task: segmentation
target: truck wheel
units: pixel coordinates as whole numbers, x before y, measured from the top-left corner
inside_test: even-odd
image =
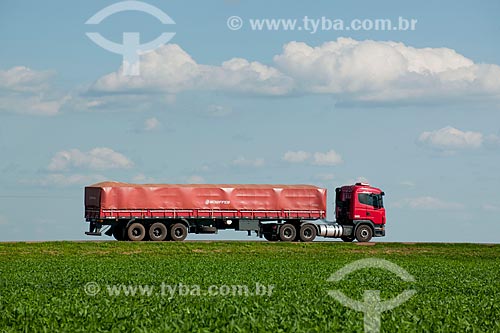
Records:
[[[360,225],[356,230],[355,235],[358,242],[366,242],[370,241],[373,235],[373,233],[371,227],[367,225]]]
[[[171,226],[170,233],[171,240],[176,241],[183,241],[187,236],[188,230],[186,226],[181,223],[177,223]]]
[[[299,233],[299,237],[302,242],[312,242],[315,238],[317,234],[317,231],[315,226],[310,224],[305,224],[301,226]]]
[[[264,233],[263,235],[266,240],[269,241],[278,241],[278,236],[276,235],[274,235],[270,233]]]
[[[156,222],[151,225],[149,229],[149,236],[151,241],[161,241],[165,240],[168,233],[167,227],[162,223],[158,222]]]
[[[146,230],[144,226],[140,223],[135,223],[131,224],[128,228],[127,233],[128,238],[132,241],[143,241],[146,235]]]
[[[115,224],[113,227],[112,233],[114,238],[118,241],[123,241],[127,239],[127,237],[125,227],[123,224]]]
[[[295,227],[291,224],[288,223],[281,226],[279,232],[279,236],[280,240],[285,242],[289,242],[294,240],[296,236],[296,231]]]
[[[342,241],[347,242],[351,242],[355,239],[353,237],[349,236],[343,236],[341,237]]]

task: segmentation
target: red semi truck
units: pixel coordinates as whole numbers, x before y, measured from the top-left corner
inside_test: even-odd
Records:
[[[189,233],[208,234],[228,229],[247,231],[250,236],[252,232],[270,241],[312,241],[318,236],[330,238],[340,238],[348,243],[355,239],[361,242],[368,242],[373,237],[385,236],[386,215],[383,205],[383,191],[364,183],[340,187],[336,189],[335,211],[336,222],[326,221],[327,189],[309,185],[219,185],[201,184],[197,185],[149,184],[142,185],[114,182],[104,182],[85,187],[85,220],[90,223],[87,235],[101,236],[102,232],[118,240],[145,241],[184,240]]]

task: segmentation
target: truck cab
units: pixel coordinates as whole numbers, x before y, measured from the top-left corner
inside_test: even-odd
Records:
[[[383,204],[383,197],[385,193],[378,188],[373,187],[366,183],[359,182],[354,185],[344,186],[336,188],[336,203],[335,214],[337,223],[346,227],[352,227],[352,235],[345,237],[344,241],[351,241],[355,238],[358,239],[385,236],[386,213]]]

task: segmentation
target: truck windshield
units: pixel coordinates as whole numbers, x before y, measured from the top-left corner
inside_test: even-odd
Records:
[[[377,194],[373,196],[373,201],[375,209],[376,208],[383,208],[383,196],[381,194]]]
[[[365,204],[371,206],[375,208],[383,208],[383,203],[382,194],[363,193],[359,193],[358,195],[358,199],[360,203]]]

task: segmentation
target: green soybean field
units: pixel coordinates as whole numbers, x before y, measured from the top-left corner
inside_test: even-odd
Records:
[[[400,332],[500,332],[500,245],[474,244],[376,243],[365,244],[332,242],[294,243],[270,242],[109,242],[70,242],[0,243],[0,332],[292,332],[361,332],[365,331]],[[380,320],[377,327],[365,327],[370,313],[351,304],[366,306],[377,312]],[[401,304],[388,309],[377,308],[376,304],[388,304],[393,300],[401,300]],[[358,262],[371,262],[375,265],[345,270]],[[412,293],[404,300],[397,298],[408,291]],[[410,278],[406,278],[391,268],[396,267]],[[378,295],[370,303],[366,295]],[[344,296],[344,301],[334,296],[340,293]]]

